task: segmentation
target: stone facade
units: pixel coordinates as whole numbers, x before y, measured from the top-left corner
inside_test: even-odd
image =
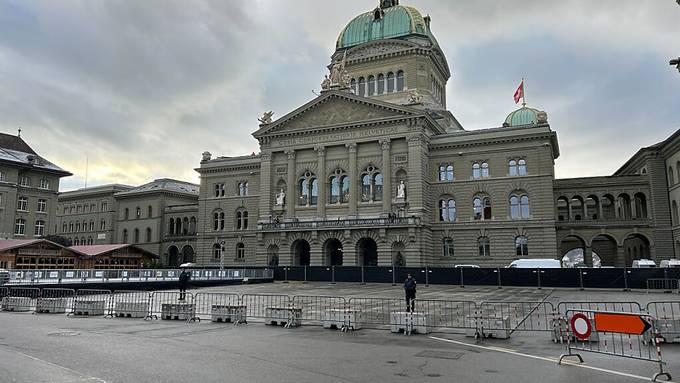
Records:
[[[57,224],[56,216],[57,200],[60,178],[72,175],[38,155],[21,137],[0,133],[0,239],[27,239],[38,238],[53,232]]]

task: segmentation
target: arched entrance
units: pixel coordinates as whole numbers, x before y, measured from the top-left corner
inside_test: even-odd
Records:
[[[292,253],[292,265],[297,266],[306,266],[310,265],[310,246],[307,241],[303,239],[299,239],[294,242],[291,247]]]
[[[279,262],[279,247],[276,245],[270,245],[267,250],[267,264],[270,266],[278,266]]]
[[[392,264],[396,267],[402,267],[406,266],[405,256],[404,255],[405,249],[405,245],[401,242],[395,242],[392,246]]]
[[[644,236],[640,234],[630,234],[624,241],[624,250],[626,258],[626,265],[631,266],[633,260],[640,259],[650,259],[650,244],[648,239]]]
[[[343,246],[341,242],[337,239],[331,239],[325,242],[324,249],[325,264],[332,266],[343,266]]]
[[[168,248],[168,266],[172,267],[176,267],[179,266],[179,249],[175,246],[173,245]]]
[[[376,242],[370,238],[362,238],[357,244],[357,250],[358,264],[365,266],[377,266],[378,261],[377,246]]]
[[[564,267],[574,267],[583,266],[585,263],[584,255],[586,246],[584,240],[579,237],[571,235],[563,238],[560,242],[560,253],[562,261]]]
[[[186,263],[193,262],[194,260],[194,251],[192,247],[188,245],[185,245],[182,249],[182,263]]]
[[[601,261],[601,266],[617,266],[617,243],[615,239],[608,235],[601,234],[593,238],[591,246],[593,253],[593,258],[597,253]]]

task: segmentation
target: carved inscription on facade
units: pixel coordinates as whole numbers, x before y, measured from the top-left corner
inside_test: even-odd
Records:
[[[390,127],[372,128],[346,132],[340,132],[322,135],[308,135],[297,137],[277,140],[273,142],[273,146],[282,147],[286,147],[330,142],[335,141],[347,141],[358,140],[364,138],[369,138],[398,133],[399,129],[395,126]]]

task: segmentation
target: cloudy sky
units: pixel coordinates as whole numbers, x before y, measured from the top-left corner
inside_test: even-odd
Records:
[[[115,182],[137,184],[163,176],[198,182],[195,170],[205,149],[216,155],[241,155],[259,151],[251,135],[263,110],[273,110],[278,117],[311,99],[325,73],[338,33],[352,17],[376,7],[378,0],[240,0],[48,1],[0,0],[0,131],[13,134],[20,125],[23,136],[36,151],[76,175],[62,181],[62,191],[84,185],[86,157],[89,162],[89,185]],[[680,128],[680,74],[667,64],[670,58],[680,56],[680,6],[673,0],[483,0],[471,1],[401,0],[432,16],[432,28],[449,60],[453,76],[447,87],[449,108],[468,130],[498,126],[515,106],[511,97],[521,78],[527,76],[527,102],[548,112],[552,128],[557,131],[562,154],[555,164],[558,178],[610,174],[640,147],[656,143]]]

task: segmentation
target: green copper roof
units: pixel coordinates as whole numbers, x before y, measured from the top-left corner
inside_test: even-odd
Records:
[[[544,112],[534,108],[524,106],[519,109],[509,114],[506,119],[504,125],[511,126],[534,125],[532,124],[542,123],[547,121],[547,114]]]
[[[337,48],[344,48],[376,40],[394,38],[414,34],[428,35],[425,22],[420,12],[416,9],[412,7],[396,5],[388,8],[382,9],[383,15],[376,19],[375,12],[381,12],[378,9],[368,12],[362,14],[353,19],[342,31],[337,41]]]

